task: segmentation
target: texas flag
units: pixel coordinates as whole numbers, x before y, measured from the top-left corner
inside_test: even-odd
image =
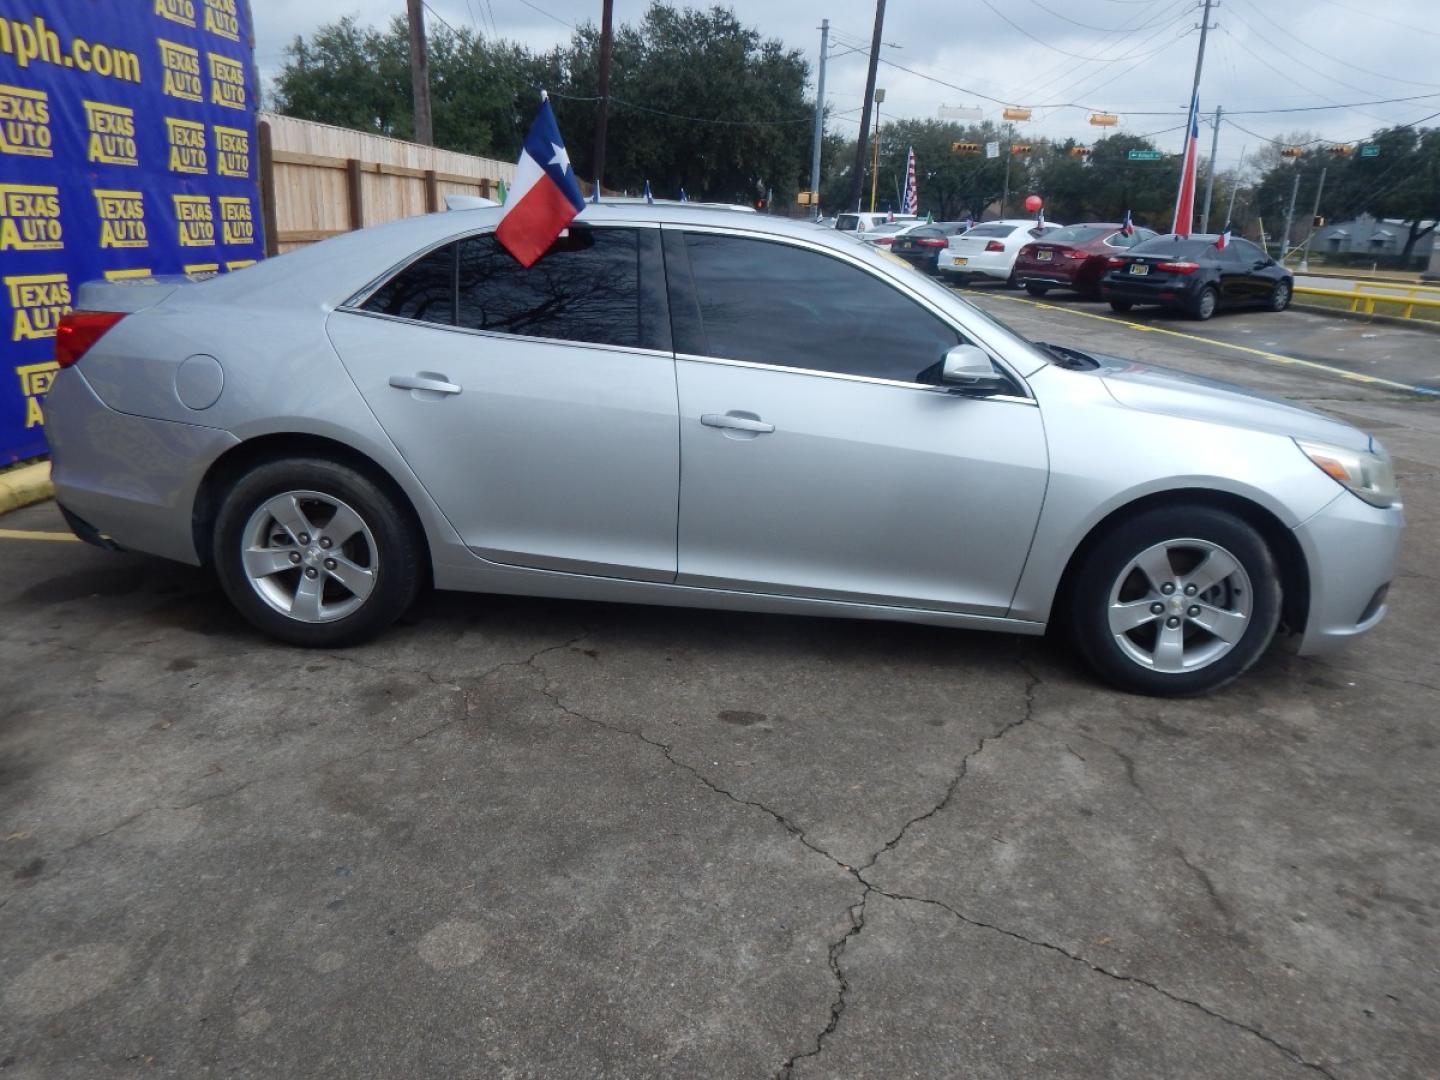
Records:
[[[541,107],[527,134],[496,232],[497,238],[522,265],[528,268],[540,258],[569,223],[586,205],[557,126],[547,94],[542,91]]]
[[[1186,145],[1179,184],[1172,228],[1171,232],[1180,237],[1189,237],[1194,216],[1194,210],[1199,134],[1198,125],[1198,95],[1192,95],[1187,132]]]
[[[1222,250],[1226,248],[1231,241],[1232,231],[1231,225],[1228,221],[1217,238],[1215,244],[1216,248]]]
[[[1128,237],[1133,235],[1135,231],[1135,227],[1132,219],[1131,212],[1128,208],[1125,212],[1120,231],[1122,235]]]

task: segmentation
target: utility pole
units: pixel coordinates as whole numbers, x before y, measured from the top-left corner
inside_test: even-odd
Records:
[[[821,213],[818,195],[824,121],[825,78],[828,47],[829,19],[822,19],[817,88],[816,112],[812,150],[810,186],[813,200],[815,220],[819,220]],[[607,8],[612,0],[606,0]]]
[[[883,103],[886,91],[882,88],[874,90],[875,118],[875,126],[873,143],[872,182],[870,201],[870,212],[875,212],[878,180],[880,113],[879,106]]]
[[[1240,157],[1240,165],[1235,180],[1232,185],[1225,221],[1229,223],[1233,222],[1233,212],[1240,181],[1240,176],[1244,169],[1246,145],[1242,145]]]
[[[1217,106],[1215,111],[1211,153],[1210,156],[1200,230],[1202,234],[1209,232],[1209,222],[1216,169],[1219,133],[1223,111],[1222,107]]]
[[[1281,243],[1281,256],[1280,260],[1282,264],[1288,252],[1295,207],[1300,181],[1300,172],[1297,166],[1290,196]]]
[[[1013,156],[1013,140],[1014,126],[1011,122],[1007,127],[1007,137],[1005,151],[1004,175],[1000,205],[999,217],[1002,221],[1006,218],[1006,206],[1008,199],[1011,160]]]
[[[598,191],[602,185],[606,152],[610,72],[611,74],[613,0],[603,0],[598,85],[599,103],[596,122],[594,160],[595,184]]]
[[[416,142],[426,145],[433,145],[433,136],[426,36],[423,11],[423,0],[407,0],[414,113],[414,136]]]
[[[876,11],[872,43],[870,52],[866,85],[857,149],[847,205],[853,204],[858,212],[860,205],[870,123],[870,113],[875,86],[879,56],[882,45],[883,24],[886,0],[876,0]]]
[[[1201,26],[1192,90],[1192,101],[1198,97],[1198,90],[1200,83],[1208,29],[1210,29],[1209,18],[1214,0],[1203,0],[1204,7]],[[1187,140],[1189,136],[1188,130],[1186,134]]]
[[[1319,212],[1328,166],[1322,168],[1317,187],[1312,213],[1310,226],[1304,242],[1299,270],[1308,271],[1308,256]]]

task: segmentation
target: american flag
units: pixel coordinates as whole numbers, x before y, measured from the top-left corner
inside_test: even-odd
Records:
[[[1187,140],[1171,232],[1180,237],[1189,237],[1194,216],[1194,209],[1199,136],[1198,123],[1198,95],[1192,95],[1189,117]]]
[[[910,215],[918,215],[918,194],[916,182],[915,156],[912,146],[908,152],[907,174],[901,212]]]

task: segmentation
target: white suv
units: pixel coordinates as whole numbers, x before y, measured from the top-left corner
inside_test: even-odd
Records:
[[[887,212],[857,212],[838,214],[835,220],[835,228],[840,231],[851,232],[864,232],[877,225],[889,222],[914,222],[919,220],[918,215],[900,214],[891,215]]]

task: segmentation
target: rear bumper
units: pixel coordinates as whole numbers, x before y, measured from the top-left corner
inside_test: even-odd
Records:
[[[966,260],[965,265],[955,265],[954,260],[958,257],[948,251],[943,251],[940,256],[937,266],[943,272],[978,274],[1004,279],[1008,279],[1014,266],[1014,259],[1005,253],[982,253],[957,256]]]
[[[1108,279],[1101,282],[1100,286],[1102,297],[1107,300],[1120,300],[1138,304],[1183,305],[1188,302],[1191,290],[1172,286],[1130,284],[1126,282],[1118,284]]]
[[[77,368],[59,371],[46,399],[46,434],[52,450],[52,475],[58,503],[91,534],[102,534],[118,546],[196,565],[201,561],[193,540],[192,516],[196,493],[209,464],[238,442],[228,431],[114,412],[100,400]],[[92,538],[76,528],[83,540]]]
[[[1394,577],[1405,520],[1400,506],[1384,509],[1373,507],[1344,491],[1337,498],[1294,530],[1310,569],[1310,597],[1308,617],[1297,650],[1302,655],[1320,655],[1331,651],[1375,627],[1388,612],[1383,593]]]

